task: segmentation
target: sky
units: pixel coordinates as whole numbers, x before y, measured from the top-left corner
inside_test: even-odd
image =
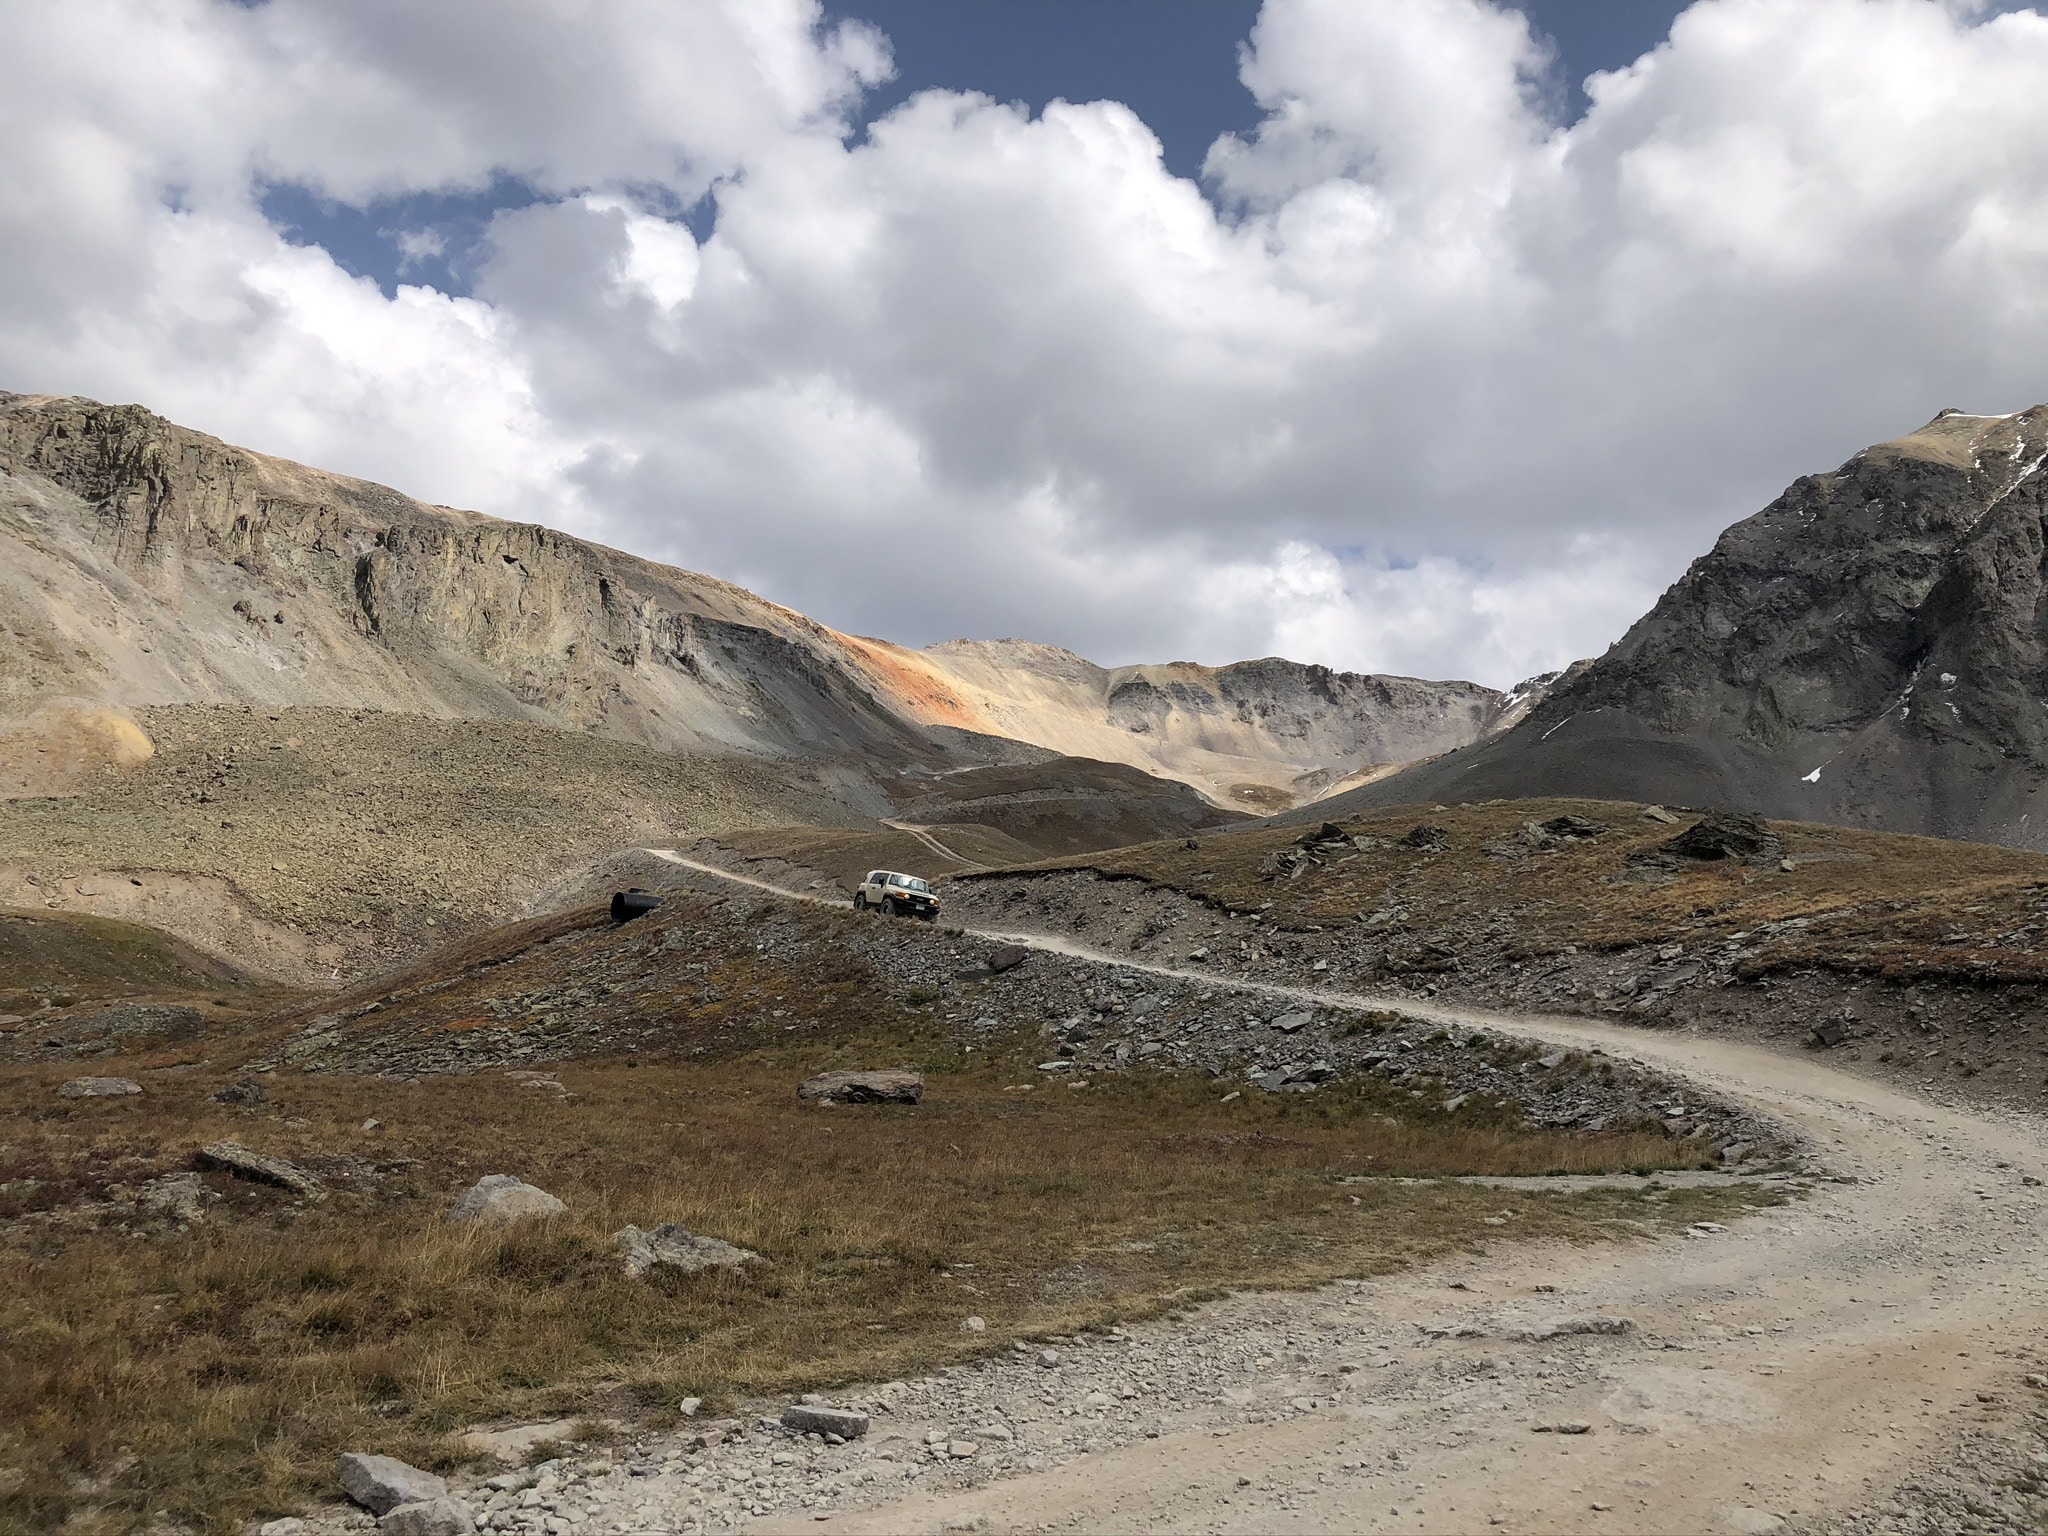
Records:
[[[2048,399],[2048,20],[2027,5],[1912,0],[1026,0],[355,0],[75,0],[0,10],[0,389],[131,400],[226,439],[726,577],[839,628],[911,643],[1021,635],[1110,662],[1264,656],[1504,685],[1604,649],[1715,537],[1787,484],[1951,407],[2001,413]]]

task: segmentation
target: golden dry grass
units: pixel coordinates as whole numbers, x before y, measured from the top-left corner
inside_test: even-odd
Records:
[[[211,1071],[160,1074],[140,1100],[62,1101],[50,1092],[58,1074],[16,1068],[0,1079],[0,1186],[7,1194],[0,1244],[0,1522],[17,1529],[128,1530],[158,1515],[223,1533],[251,1514],[282,1514],[329,1485],[338,1451],[366,1447],[445,1466],[459,1453],[449,1431],[492,1416],[657,1416],[688,1392],[713,1401],[900,1375],[1026,1337],[1125,1319],[1227,1287],[1300,1285],[1381,1271],[1503,1234],[1482,1224],[1504,1197],[1469,1185],[1338,1184],[1357,1173],[1521,1172],[1669,1163],[1672,1144],[1657,1136],[1572,1137],[1504,1128],[1464,1131],[1393,1120],[1366,1084],[1310,1096],[1249,1096],[1225,1105],[1207,1082],[1152,1075],[1016,1093],[1018,1058],[975,1057],[938,1076],[920,1108],[800,1108],[790,1090],[807,1066],[796,1048],[701,1065],[563,1065],[568,1099],[493,1075],[403,1082],[274,1074],[260,1111],[211,1104]],[[224,1199],[183,1234],[142,1218],[122,1197],[152,1175],[189,1166],[193,1146],[227,1135],[322,1171],[333,1193],[301,1206],[282,1191],[207,1175]],[[629,1281],[617,1270],[611,1233],[671,1219],[759,1251],[769,1263],[749,1273]],[[1603,1236],[1700,1218],[1746,1197],[1708,1190],[1652,1206],[1611,1194],[1522,1202],[1517,1235]],[[497,1170],[526,1176],[569,1201],[569,1217],[498,1233],[451,1229],[441,1217],[461,1186]],[[968,1313],[988,1319],[986,1335],[960,1331]]]

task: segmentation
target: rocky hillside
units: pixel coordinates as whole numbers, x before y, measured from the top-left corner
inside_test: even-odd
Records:
[[[1047,746],[1071,755],[1126,762],[1156,774],[1195,783],[1220,803],[1267,811],[1314,798],[1350,775],[1427,758],[1485,737],[1519,716],[1526,692],[1507,695],[1473,684],[1341,672],[1272,657],[1217,668],[1188,663],[1103,668],[1056,647],[1015,640],[991,642],[956,641],[928,648],[920,659],[945,677],[979,729]]]
[[[1032,760],[1012,743],[1118,762],[1192,783],[1218,802],[1265,810],[1288,804],[1360,769],[1402,762],[1477,738],[1502,717],[1503,697],[1470,684],[1353,676],[1281,661],[1105,670],[1048,647],[957,643],[923,652],[843,635],[722,581],[645,561],[543,528],[420,503],[387,488],[229,446],[132,406],[0,393],[0,720],[25,716],[58,697],[116,706],[198,703],[359,708],[558,725],[659,749],[834,760],[856,765],[855,779],[902,768]]]
[[[1731,528],[1605,656],[1572,670],[1507,734],[1364,788],[1337,806],[1558,794],[1743,806],[1772,815],[2048,848],[2048,493],[2048,405],[2011,415],[1984,418],[1947,410],[1912,435],[1865,450],[1831,473],[1803,477],[1761,513]]]

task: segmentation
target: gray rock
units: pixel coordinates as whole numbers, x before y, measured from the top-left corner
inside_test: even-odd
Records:
[[[817,1405],[794,1404],[784,1409],[781,1418],[782,1426],[796,1433],[836,1434],[846,1441],[866,1436],[870,1426],[869,1416],[851,1410]]]
[[[921,1074],[906,1070],[832,1071],[813,1076],[798,1087],[799,1100],[845,1103],[890,1102],[916,1104],[921,1098],[925,1084]]]
[[[1553,1069],[1563,1064],[1568,1058],[1568,1053],[1564,1051],[1555,1051],[1538,1059],[1537,1066],[1546,1069]]]
[[[181,1223],[193,1223],[203,1219],[205,1203],[215,1197],[196,1174],[190,1172],[163,1176],[142,1186],[138,1192],[139,1200],[145,1207]]]
[[[1277,1016],[1271,1022],[1271,1027],[1283,1033],[1294,1033],[1312,1023],[1314,1019],[1314,1013],[1306,1011],[1294,1011]]]
[[[450,1497],[443,1496],[429,1500],[407,1503],[394,1508],[382,1516],[377,1523],[380,1536],[469,1536],[476,1528],[472,1512],[466,1504]]]
[[[1595,1314],[1567,1317],[1532,1326],[1503,1329],[1499,1336],[1510,1341],[1523,1342],[1538,1342],[1561,1337],[1589,1335],[1621,1335],[1633,1330],[1633,1322],[1626,1318]]]
[[[506,1225],[523,1219],[551,1217],[565,1213],[568,1207],[556,1197],[511,1175],[491,1174],[481,1179],[461,1196],[450,1210],[447,1219],[452,1222],[481,1221],[490,1225]]]
[[[310,1528],[305,1520],[294,1517],[289,1517],[266,1522],[258,1528],[257,1536],[309,1536]]]
[[[204,1145],[195,1156],[200,1166],[220,1169],[237,1176],[278,1186],[303,1196],[317,1196],[322,1190],[321,1180],[286,1160],[259,1153],[236,1142],[218,1142]]]
[[[212,1102],[231,1104],[257,1105],[265,1102],[266,1096],[262,1086],[251,1079],[243,1078],[227,1084],[209,1096]]]
[[[71,1079],[59,1086],[59,1095],[69,1098],[115,1097],[139,1094],[144,1091],[136,1081],[127,1078],[90,1076]]]
[[[1015,944],[1005,944],[991,951],[985,964],[991,973],[1000,974],[1011,970],[1021,965],[1028,959],[1030,951],[1026,946]]]
[[[339,1460],[339,1482],[351,1500],[381,1516],[400,1506],[443,1498],[448,1493],[444,1479],[391,1457],[367,1453],[345,1453]]]
[[[614,1235],[614,1241],[622,1252],[624,1272],[631,1278],[639,1278],[656,1266],[670,1267],[687,1274],[713,1268],[739,1269],[750,1263],[761,1262],[761,1255],[715,1238],[692,1234],[680,1224],[666,1222],[649,1231],[630,1225]]]

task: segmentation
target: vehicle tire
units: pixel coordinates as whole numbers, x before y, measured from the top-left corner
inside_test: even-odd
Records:
[[[900,915],[900,906],[893,897],[884,897],[881,904],[884,915],[893,918]]]
[[[868,905],[864,891],[857,891],[853,898],[852,905],[857,912],[865,912]]]

